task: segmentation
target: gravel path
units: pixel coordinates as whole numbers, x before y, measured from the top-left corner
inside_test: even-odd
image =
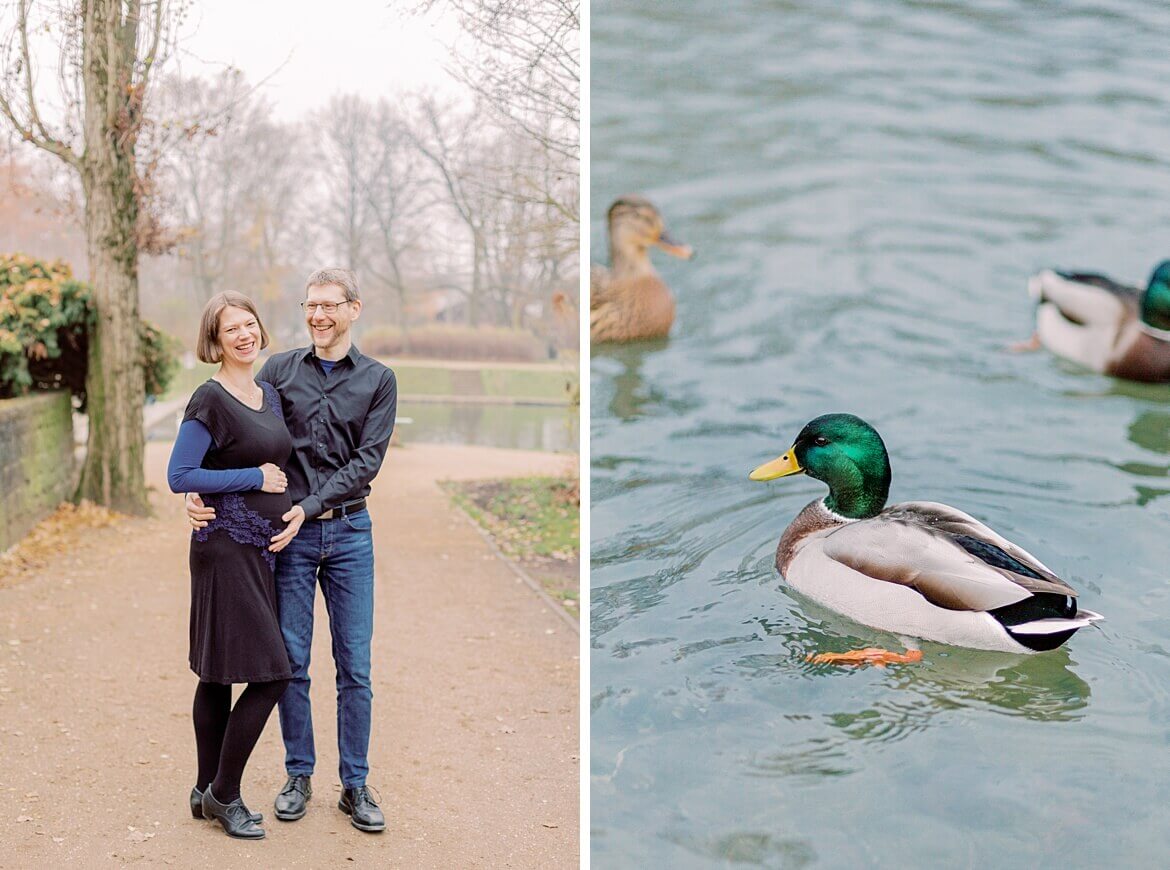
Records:
[[[255,867],[568,867],[578,865],[579,801],[578,636],[502,563],[436,486],[436,480],[564,472],[564,456],[485,448],[415,445],[391,451],[372,498],[377,570],[374,651],[374,707],[370,784],[380,792],[389,827],[381,836],[360,833],[337,808],[335,705],[327,619],[319,596],[313,660],[313,696],[319,763],[308,815],[294,824],[274,820],[270,805],[284,778],[278,721],[273,715],[244,777],[244,797],[266,816],[267,839],[253,844],[232,840],[210,824],[192,819],[185,805],[195,767],[190,708],[196,677],[186,667],[188,605],[187,536],[180,499],[166,492],[164,474],[170,444],[150,443],[146,467],[158,516],[90,532],[65,548],[42,575],[0,593],[0,867],[98,866]]]

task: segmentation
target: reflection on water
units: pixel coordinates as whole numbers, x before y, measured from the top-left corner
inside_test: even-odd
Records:
[[[1147,450],[1161,454],[1170,454],[1170,413],[1158,411],[1143,411],[1129,427],[1129,440],[1135,444]]]
[[[592,239],[604,239],[604,210],[618,193],[644,191],[704,257],[686,265],[655,261],[679,303],[669,340],[597,350],[591,362],[591,620],[593,865],[598,866],[937,867],[1160,866],[1170,841],[1170,573],[1170,386],[1114,382],[1043,354],[1011,355],[1002,348],[1032,331],[1034,309],[1024,290],[1029,273],[1049,265],[1090,269],[1138,283],[1170,252],[1170,95],[1170,17],[1155,0],[1062,3],[766,2],[671,4],[601,0],[592,6]],[[783,587],[771,560],[786,523],[824,487],[804,477],[764,486],[747,483],[747,471],[786,449],[805,421],[832,410],[855,412],[877,426],[892,453],[894,500],[943,500],[980,518],[1065,576],[1105,621],[1056,652],[1022,657],[925,645],[922,664],[853,670],[808,664],[807,653],[901,642],[825,611]]]
[[[1130,426],[1128,436],[1132,443],[1148,451],[1164,456],[1170,453],[1170,413],[1150,410],[1142,412]],[[1164,462],[1155,462],[1132,460],[1117,464],[1118,469],[1139,478],[1164,479],[1170,477],[1170,466]],[[1163,496],[1170,494],[1170,483],[1159,486],[1151,485],[1148,481],[1134,484],[1138,505],[1145,505]]]
[[[923,728],[933,716],[968,706],[978,706],[988,711],[1045,721],[1071,721],[1079,718],[1090,699],[1090,686],[1075,674],[1067,646],[1043,655],[1001,653],[957,648],[925,641],[909,641],[925,652],[921,664],[890,667],[884,669],[889,688],[905,695],[892,695],[874,708],[855,713],[832,713],[834,727],[861,723],[857,729],[845,728],[850,737],[866,737],[876,733],[882,739],[899,737],[907,729]],[[784,662],[776,656],[746,656],[735,661],[745,678],[775,679],[778,672],[798,672],[807,677],[847,678],[852,669],[807,662],[807,656],[821,652],[839,652],[875,645],[898,650],[906,645],[906,640],[874,630],[858,636],[858,625],[795,593],[788,593],[799,600],[800,610],[793,612],[787,625],[758,621],[764,635],[782,638],[786,645]]]
[[[675,400],[652,388],[648,391],[641,375],[642,362],[645,355],[666,347],[667,339],[624,345],[600,345],[592,354],[597,366],[606,366],[609,371],[607,387],[612,391],[608,405],[610,414],[616,419],[625,420],[633,419],[649,411],[655,406],[668,406]]]
[[[681,826],[679,830],[665,833],[664,838],[693,854],[725,864],[799,869],[813,865],[817,858],[816,851],[808,841],[796,837],[783,838],[765,831],[738,831],[718,836],[705,837]]]

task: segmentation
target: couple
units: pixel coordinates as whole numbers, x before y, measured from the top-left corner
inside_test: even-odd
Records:
[[[269,339],[252,301],[234,291],[215,295],[204,308],[197,345],[198,358],[221,368],[191,396],[170,460],[167,477],[172,491],[187,493],[187,512],[194,530],[190,550],[191,587],[190,666],[199,677],[193,708],[199,774],[189,800],[193,816],[219,821],[229,837],[263,839],[262,816],[247,809],[239,793],[244,767],[278,700],[288,779],[275,801],[276,818],[289,821],[305,816],[315,758],[308,676],[316,586],[320,582],[329,615],[338,691],[338,735],[342,794],[338,807],[363,831],[384,831],[385,817],[366,787],[371,716],[370,648],[372,635],[374,571],[371,523],[364,499],[384,459],[395,421],[397,390],[393,371],[354,348],[349,329],[362,312],[356,277],[350,270],[332,268],[315,271],[307,280],[303,307],[312,345],[271,356],[254,380],[251,368]],[[232,708],[231,684],[248,683]]]

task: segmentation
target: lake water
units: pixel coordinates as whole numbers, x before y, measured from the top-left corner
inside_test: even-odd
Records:
[[[456,444],[558,452],[576,451],[578,446],[578,412],[566,406],[493,403],[419,402],[404,401],[398,405],[398,434],[404,443],[429,443]],[[165,418],[148,431],[148,438],[156,440],[174,440],[183,409],[180,405],[176,413]]]
[[[524,405],[473,403],[413,403],[404,401],[399,407],[399,414],[411,420],[399,430],[405,443],[417,442],[461,444],[559,452],[576,450],[578,446],[578,409],[553,405]]]
[[[617,194],[641,191],[658,203],[674,235],[699,249],[691,264],[654,256],[678,298],[678,318],[669,341],[594,351],[591,367],[592,591],[592,858],[594,867],[1165,867],[1170,835],[1170,387],[1125,385],[1039,354],[1011,355],[1003,347],[1030,334],[1034,318],[1025,279],[1042,266],[1090,268],[1143,285],[1155,262],[1170,255],[1170,8],[1159,2],[691,2],[596,2],[592,7],[592,258],[604,258],[604,211]],[[852,411],[875,424],[891,450],[894,500],[942,500],[973,514],[1034,553],[1080,591],[1082,605],[1107,617],[1056,652],[1032,656],[981,653],[925,643],[922,664],[855,670],[805,664],[806,652],[899,642],[819,608],[784,587],[773,567],[774,546],[791,517],[825,487],[805,477],[757,485],[747,472],[786,449],[805,421],[828,411]]]

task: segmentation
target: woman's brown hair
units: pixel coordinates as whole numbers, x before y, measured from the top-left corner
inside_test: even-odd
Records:
[[[208,300],[202,314],[196,348],[196,355],[199,360],[206,363],[217,363],[221,361],[221,352],[218,339],[220,316],[225,307],[236,307],[247,311],[255,318],[260,329],[261,339],[261,350],[269,345],[269,337],[255,306],[251,299],[235,291],[225,291],[215,295]]]

